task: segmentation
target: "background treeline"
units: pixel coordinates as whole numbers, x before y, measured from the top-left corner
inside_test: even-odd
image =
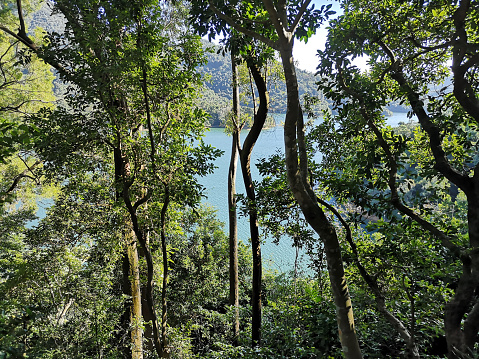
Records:
[[[207,53],[207,62],[204,66],[200,67],[200,71],[204,72],[207,76],[205,83],[205,93],[201,98],[199,104],[204,109],[211,115],[210,125],[214,127],[224,127],[228,112],[231,111],[232,92],[231,77],[231,60],[227,53],[222,52],[220,47],[205,43],[205,47],[211,49]],[[312,97],[316,97],[318,101],[315,105],[316,114],[319,116],[328,106],[327,100],[323,97],[321,92],[318,91],[314,74],[298,69],[298,75],[300,94],[302,97],[306,94]],[[286,113],[286,88],[284,82],[276,80],[269,87],[271,103],[270,110],[273,113],[282,114]],[[279,66],[278,60],[274,60],[270,67]],[[246,107],[253,107],[250,102]]]
[[[213,127],[224,127],[229,113],[231,110],[232,92],[231,77],[231,60],[229,55],[224,53],[219,46],[205,42],[205,48],[210,49],[206,53],[207,63],[199,68],[201,72],[207,74],[206,78],[204,92],[199,100],[200,107],[210,114],[209,124]],[[311,109],[316,116],[321,116],[323,111],[331,111],[332,105],[319,89],[316,83],[318,79],[313,73],[299,69],[297,69],[297,74],[300,97],[304,100],[305,96],[316,99]],[[286,113],[286,86],[283,80],[277,80],[268,87],[271,102],[270,107],[270,113],[282,114]],[[385,108],[386,113],[396,112],[403,113],[408,112],[408,108],[398,104],[389,104]],[[271,67],[279,66],[278,60],[272,60]],[[249,107],[253,107],[251,103],[247,103],[245,110]]]
[[[0,358],[340,358],[476,358],[479,351],[479,171],[478,143],[479,103],[478,5],[473,2],[344,0],[341,14],[334,19],[330,5],[314,8],[309,2],[235,1],[216,0],[167,3],[155,0],[58,0],[47,3],[17,0],[0,7]],[[231,214],[242,213],[250,219],[251,244],[235,242],[234,225],[226,232],[213,210],[200,205],[205,190],[198,180],[214,171],[214,161],[221,153],[202,140],[212,121],[225,121],[232,135],[230,175],[239,161],[247,196],[237,196],[230,177]],[[287,238],[307,255],[307,265],[286,273],[262,271],[260,229],[276,242]],[[255,140],[267,122],[268,111],[284,112],[284,150],[256,163],[262,178],[251,178],[250,157]],[[293,41],[307,40],[328,18],[330,25],[325,49],[319,53],[318,77],[303,80],[292,59]],[[385,107],[405,106],[418,119],[393,129],[386,124]],[[217,52],[207,52],[202,37],[220,34],[225,37],[225,53],[238,60],[229,65]],[[306,119],[315,112],[304,93],[318,93],[324,121],[315,125]],[[360,71],[350,60],[369,55],[369,71]],[[226,98],[236,88],[243,117]],[[243,142],[239,140],[240,129],[248,123],[251,129]],[[45,31],[38,26],[42,21],[54,26]]]

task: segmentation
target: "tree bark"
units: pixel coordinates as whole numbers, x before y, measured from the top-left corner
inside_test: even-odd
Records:
[[[151,315],[152,328],[153,332],[153,342],[157,353],[159,357],[164,357],[166,352],[163,346],[163,341],[160,341],[159,328],[153,296],[153,289],[154,281],[153,283],[154,267],[153,258],[149,247],[146,241],[146,237],[144,231],[140,228],[136,211],[136,208],[142,203],[146,201],[145,197],[136,202],[133,206],[128,195],[128,188],[124,188],[123,197],[126,206],[129,212],[134,233],[143,250],[146,262],[147,272],[147,279],[145,291],[146,303],[148,307],[149,314]],[[164,229],[162,232],[162,238],[163,240]],[[162,212],[162,220],[163,218],[163,210]],[[141,296],[140,298],[140,304],[141,302]]]
[[[262,305],[261,301],[262,271],[261,246],[259,231],[258,218],[256,204],[255,191],[251,174],[251,155],[254,146],[264,125],[267,115],[269,102],[269,98],[265,82],[258,68],[254,65],[248,65],[253,76],[258,92],[260,99],[260,104],[257,113],[254,114],[254,122],[244,142],[243,147],[240,152],[240,158],[242,173],[248,200],[248,208],[253,260],[253,281],[252,304],[252,346],[258,346],[261,342],[261,319]]]
[[[281,39],[281,54],[287,89],[287,110],[284,128],[285,151],[288,182],[294,196],[301,208],[306,220],[319,235],[324,245],[327,260],[328,270],[336,309],[339,335],[343,352],[346,358],[350,359],[363,358],[360,349],[355,330],[352,306],[344,271],[339,241],[334,227],[327,218],[317,202],[316,197],[308,181],[308,171],[307,156],[304,139],[303,116],[300,103],[297,80],[292,53],[292,38],[285,38]]]
[[[169,191],[169,187],[165,184],[165,197],[161,212],[161,240],[163,263],[163,278],[161,298],[162,304],[162,311],[161,334],[161,357],[169,357],[169,352],[167,346],[168,346],[166,330],[167,328],[167,294],[168,272],[168,255],[166,241],[166,235],[165,231],[166,221],[166,215],[169,204],[170,198]]]
[[[123,237],[125,242],[125,249],[122,261],[122,271],[123,281],[122,286],[123,294],[130,296],[132,299],[138,295],[137,289],[141,294],[140,283],[137,285],[133,283],[134,279],[134,275],[138,272],[138,281],[139,279],[139,267],[137,272],[132,266],[132,262],[135,262],[135,252],[137,252],[136,242],[136,238],[132,237],[131,230],[124,229]],[[120,146],[113,149],[113,157],[115,177],[115,187],[116,185],[115,201],[120,201],[122,196],[123,160]],[[139,313],[137,307],[135,312],[133,301],[132,303],[125,306],[120,322],[121,329],[120,334],[127,333],[134,327],[135,319],[138,321],[141,314],[141,307]],[[127,358],[142,358],[142,352],[140,356],[140,350],[142,350],[142,346],[138,347],[139,343],[135,340],[139,337],[138,333],[134,334],[130,331],[130,342],[128,346],[130,350],[123,349],[123,351]],[[125,228],[131,228],[131,222],[125,221]],[[135,244],[135,249],[130,247],[133,240]],[[138,267],[138,259],[136,263]]]
[[[415,341],[414,332],[413,330],[409,331],[400,319],[387,309],[385,298],[375,278],[371,276],[361,262],[356,244],[353,240],[350,226],[342,217],[340,213],[331,205],[325,201],[318,199],[318,202],[330,210],[338,219],[344,228],[346,233],[346,239],[350,246],[356,265],[361,276],[371,291],[374,296],[378,310],[395,330],[396,330],[405,342],[409,352],[409,358],[414,359],[419,359],[420,357],[419,351]]]
[[[229,281],[230,285],[229,300],[229,304],[234,307],[235,315],[233,325],[233,344],[237,346],[237,341],[239,333],[239,290],[238,267],[238,246],[237,223],[236,198],[236,178],[238,155],[240,137],[239,116],[240,118],[239,98],[238,73],[234,54],[231,52],[233,91],[233,121],[232,146],[230,162],[228,174],[228,196],[229,230]]]
[[[474,193],[468,195],[468,221],[469,243],[470,247],[467,255],[462,256],[463,269],[456,288],[455,294],[451,300],[446,304],[445,311],[445,330],[448,347],[448,358],[454,359],[459,358],[466,358],[468,354],[473,352],[475,345],[478,341],[479,322],[478,303],[475,297],[475,292],[479,285],[479,209],[478,205],[479,194],[476,194],[477,190],[477,182]],[[473,175],[473,181],[476,182],[477,172]]]
[[[129,266],[129,275],[131,287],[131,295],[132,301],[130,313],[131,333],[131,345],[132,359],[142,359],[143,355],[142,336],[143,338],[142,321],[141,294],[140,287],[140,280],[139,259],[138,254],[137,241],[134,233],[130,229],[130,233],[125,234],[125,238],[128,258]]]
[[[479,285],[479,205],[479,166],[476,165],[472,179],[468,174],[457,171],[448,160],[442,145],[442,140],[440,130],[433,122],[424,107],[424,103],[420,99],[419,94],[414,91],[407,81],[400,66],[390,75],[402,88],[406,94],[412,109],[418,119],[421,126],[429,138],[429,144],[434,160],[434,168],[447,179],[463,190],[467,197],[468,207],[468,220],[469,248],[465,251],[451,241],[442,240],[443,245],[461,260],[463,269],[453,297],[445,306],[445,331],[448,348],[448,358],[453,359],[466,357],[468,352],[473,351],[478,339],[479,323],[473,319],[478,317],[476,303],[474,299],[475,290]],[[384,50],[389,53],[391,61],[395,61],[395,57],[389,49],[383,45]],[[467,318],[463,328],[463,320],[467,314]],[[471,305],[473,305],[473,310],[469,312]]]

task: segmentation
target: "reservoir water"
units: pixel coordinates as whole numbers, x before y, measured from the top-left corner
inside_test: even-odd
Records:
[[[211,128],[206,134],[204,142],[224,151],[223,155],[214,162],[217,167],[214,173],[200,179],[200,183],[206,187],[207,198],[202,202],[217,209],[217,216],[225,225],[225,233],[227,233],[228,218],[227,189],[227,177],[231,152],[231,146],[232,138],[226,134],[223,128]],[[292,245],[292,240],[286,237],[277,245],[272,243],[271,239],[263,236],[262,255],[264,268],[283,272],[293,269],[296,256],[296,249]],[[251,161],[253,180],[260,180],[259,175],[255,165],[260,158],[268,157],[278,151],[284,154],[283,129],[280,125],[269,129],[263,130],[253,150]],[[238,220],[238,238],[245,243],[249,243],[249,227],[247,218],[241,216]],[[386,119],[389,126],[397,126],[399,122],[409,122],[406,113],[395,113]],[[236,193],[245,193],[239,165],[236,182]],[[241,134],[241,142],[245,139],[248,131],[244,130]],[[279,123],[285,116],[275,115],[276,122]]]
[[[231,151],[231,144],[232,138],[226,134],[223,128],[212,128],[207,131],[204,139],[205,143],[209,144],[225,152],[222,156],[217,159],[215,163],[217,167],[214,173],[200,179],[200,183],[206,188],[204,204],[214,207],[217,211],[217,218],[225,224],[225,233],[227,233],[228,217],[227,190],[227,176]],[[263,237],[262,254],[264,270],[276,270],[282,272],[293,270],[296,256],[296,249],[292,245],[292,240],[285,236],[276,246],[270,238]],[[283,128],[279,125],[273,128],[263,130],[253,150],[251,161],[253,180],[260,180],[259,174],[255,165],[260,158],[266,158],[278,151],[284,154],[283,133]],[[238,217],[238,238],[245,243],[249,243],[249,225],[246,217]],[[44,198],[38,202],[39,208],[37,214],[38,218],[44,218],[47,210],[53,203],[52,198]],[[390,126],[397,126],[399,122],[409,122],[406,113],[396,113],[386,119]],[[239,165],[236,182],[236,193],[245,193]],[[284,115],[274,115],[278,124],[284,119]],[[245,139],[248,131],[241,132],[241,141]],[[34,226],[38,221],[34,221],[29,225]],[[298,252],[300,256],[305,253]]]

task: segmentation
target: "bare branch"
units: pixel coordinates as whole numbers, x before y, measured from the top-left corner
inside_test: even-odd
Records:
[[[42,161],[38,159],[35,163],[30,166],[29,166],[24,162],[27,168],[22,172],[16,176],[15,176],[11,185],[5,192],[0,195],[0,202],[5,200],[8,194],[14,191],[20,182],[23,178],[28,178],[33,179],[35,178],[27,174],[30,173],[34,174],[33,173],[33,169],[42,163]]]
[[[32,51],[38,55],[40,55],[40,49],[27,34],[25,24],[24,18],[22,10],[22,5],[21,0],[17,0],[18,15],[20,23],[20,28],[18,34],[15,34],[14,32],[2,25],[0,25],[0,29],[22,43],[26,46]],[[50,59],[48,60],[42,59],[47,63],[59,71],[63,72],[67,72],[63,66],[57,62]]]
[[[0,24],[0,29],[25,45],[33,51],[36,52],[38,51],[38,48],[32,41],[28,36],[23,37],[19,34],[15,34],[14,32],[7,28],[1,25]]]

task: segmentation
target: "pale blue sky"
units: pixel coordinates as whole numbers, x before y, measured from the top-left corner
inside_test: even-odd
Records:
[[[295,41],[293,53],[294,58],[297,64],[298,68],[309,71],[314,73],[319,62],[319,60],[316,54],[318,49],[323,50],[327,34],[326,27],[329,25],[325,22],[313,37],[311,37],[307,44],[305,44],[299,41]],[[341,11],[338,1],[324,0],[325,1],[317,0],[311,1],[315,4],[315,8],[319,8],[323,5],[332,4],[332,10],[336,11],[336,14],[332,18],[336,18]]]
[[[313,37],[311,37],[307,44],[305,44],[297,40],[294,45],[293,55],[298,68],[315,73],[317,65],[319,64],[319,59],[316,55],[318,49],[323,50],[326,41],[328,24],[325,22]],[[336,0],[314,0],[312,1],[315,5],[315,8],[319,8],[322,4],[332,4],[332,9],[337,13],[330,18],[335,18],[343,13],[340,7],[340,2]],[[353,63],[361,69],[365,71],[368,67],[366,57],[363,57],[354,59]]]

